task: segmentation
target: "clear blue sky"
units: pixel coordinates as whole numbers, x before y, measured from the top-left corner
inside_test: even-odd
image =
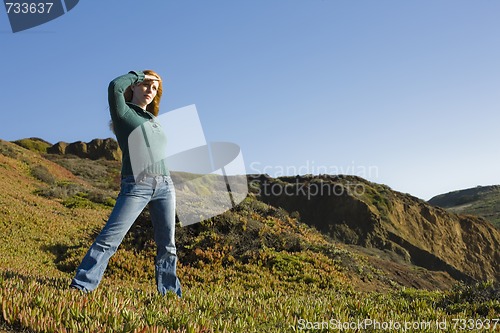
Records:
[[[63,17],[24,32],[12,34],[4,8],[0,13],[0,38],[3,78],[0,91],[3,106],[0,139],[14,140],[26,137],[39,137],[53,143],[113,137],[107,126],[109,118],[106,91],[110,79],[134,69],[154,69],[163,76],[165,89],[161,113],[191,104],[196,104],[208,141],[226,141],[240,144],[248,173],[266,172],[278,176],[285,172],[315,173],[326,171],[354,174],[424,199],[449,191],[481,185],[500,184],[500,19],[500,1],[494,0],[240,0],[150,0],[146,1],[128,0],[82,1]]]

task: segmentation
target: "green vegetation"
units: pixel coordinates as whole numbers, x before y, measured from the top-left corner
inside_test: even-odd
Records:
[[[45,153],[46,152],[48,147],[52,146],[53,145],[48,142],[46,142],[46,141],[39,138],[27,138],[18,140],[12,142],[26,149],[41,153]]]
[[[67,288],[75,270],[88,247],[104,224],[111,209],[101,201],[116,194],[116,190],[104,186],[116,179],[116,170],[106,161],[62,161],[53,164],[40,160],[41,156],[0,140],[0,254],[0,331],[27,332],[306,332],[336,331],[334,325],[360,325],[358,331],[375,332],[378,324],[414,325],[409,331],[436,332],[457,332],[458,319],[472,319],[478,332],[500,330],[500,322],[493,321],[500,316],[500,292],[491,284],[459,285],[448,291],[432,291],[404,288],[362,254],[335,242],[299,220],[300,216],[261,202],[252,194],[236,208],[212,219],[176,230],[179,264],[178,271],[183,287],[184,296],[180,299],[172,294],[162,297],[155,291],[153,259],[156,252],[148,212],[143,213],[129,232],[115,256],[111,259],[101,286],[89,295]],[[59,165],[78,167],[78,162],[87,164],[88,173],[81,169],[76,177]],[[383,206],[389,207],[383,199],[372,197]],[[490,330],[484,329],[488,319]]]
[[[465,301],[450,307],[445,304],[456,301],[462,291],[456,290],[446,293],[407,289],[386,293],[359,294],[346,288],[318,289],[316,285],[302,282],[284,282],[267,270],[260,270],[253,266],[244,266],[237,269],[229,269],[218,266],[208,266],[202,269],[194,268],[182,268],[181,273],[185,289],[184,298],[178,299],[175,295],[159,296],[150,285],[126,283],[121,281],[106,282],[90,295],[67,289],[67,280],[29,277],[9,272],[1,272],[0,279],[3,321],[11,328],[23,329],[28,328],[36,332],[287,332],[300,331],[311,332],[328,331],[313,328],[327,321],[328,325],[358,325],[359,331],[374,332],[379,331],[373,323],[429,328],[424,332],[457,332],[462,318],[472,320],[476,332],[498,330],[498,301],[489,301],[497,305],[472,304]],[[482,308],[488,311],[476,311]],[[487,322],[490,329],[485,329]]]
[[[55,182],[49,186],[42,186],[33,192],[41,196],[54,199],[61,199],[62,204],[69,208],[94,208],[98,204],[113,207],[115,203],[113,192],[106,191],[91,187],[86,187],[80,184],[66,181],[59,182]]]
[[[377,209],[381,216],[384,216],[391,211],[392,207],[391,201],[387,198],[390,192],[390,189],[384,185],[374,184],[369,185],[365,183],[364,191],[360,197],[366,200],[369,204],[373,205]]]
[[[51,161],[55,162],[71,172],[74,175],[95,187],[102,190],[109,191],[114,197],[119,189],[120,179],[120,163],[116,161],[83,159],[72,155],[58,155],[46,154],[45,157]]]
[[[45,183],[49,184],[53,184],[56,182],[55,178],[45,166],[41,165],[35,165],[31,167],[31,175],[37,179]]]

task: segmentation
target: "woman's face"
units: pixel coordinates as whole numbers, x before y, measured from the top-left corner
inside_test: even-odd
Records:
[[[132,86],[131,87],[133,94],[132,100],[131,102],[135,104],[144,108],[151,103],[156,96],[159,84],[158,81],[148,80],[147,80]]]

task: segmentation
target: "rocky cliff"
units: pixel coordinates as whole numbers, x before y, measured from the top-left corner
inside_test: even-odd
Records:
[[[251,189],[265,202],[284,209],[300,217],[301,221],[312,225],[340,241],[370,248],[375,248],[396,254],[402,259],[429,270],[446,272],[454,278],[462,281],[489,280],[500,282],[500,231],[483,218],[452,213],[431,205],[415,197],[394,191],[386,186],[369,182],[361,178],[352,176],[308,176],[286,177],[276,179],[263,175],[250,177]]]
[[[47,153],[52,154],[57,154],[61,155],[70,154],[83,158],[88,158],[94,160],[102,158],[109,160],[121,160],[121,151],[116,140],[109,138],[105,139],[95,139],[89,142],[85,142],[79,141],[71,143],[68,143],[61,141],[47,148]]]

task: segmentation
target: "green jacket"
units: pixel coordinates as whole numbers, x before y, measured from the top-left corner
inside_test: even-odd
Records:
[[[163,175],[170,175],[165,161],[167,149],[167,139],[164,131],[154,115],[138,106],[134,104],[126,102],[123,94],[128,86],[144,81],[145,74],[141,71],[132,71],[127,74],[118,77],[110,82],[108,89],[108,99],[110,112],[115,134],[119,145],[122,151],[122,167],[121,171],[122,177],[133,175],[137,177],[142,174]]]

